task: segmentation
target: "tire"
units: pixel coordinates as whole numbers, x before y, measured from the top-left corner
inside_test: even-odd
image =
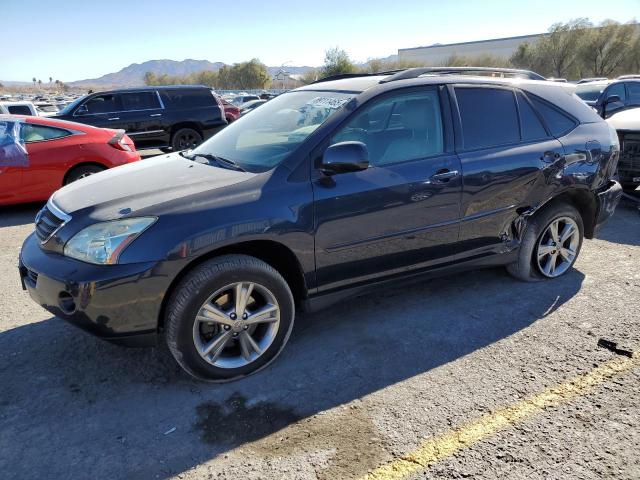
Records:
[[[175,360],[189,374],[199,379],[215,382],[225,382],[248,376],[266,367],[278,356],[288,340],[294,324],[295,306],[291,290],[282,276],[272,267],[259,259],[244,255],[224,255],[201,264],[184,277],[170,296],[165,313],[166,343]],[[236,316],[238,292],[247,293],[249,285],[254,285],[247,296],[246,309],[240,309],[247,314],[247,318]],[[263,317],[264,321],[250,325],[246,323]],[[278,309],[265,315],[274,305]]]
[[[227,124],[230,124],[235,120],[234,117],[229,116],[227,117],[226,118]]]
[[[527,224],[520,247],[517,261],[507,266],[507,271],[518,280],[529,282],[538,281],[560,277],[572,268],[579,255],[584,236],[584,227],[580,213],[571,205],[564,203],[556,203],[551,205],[532,217]],[[562,243],[553,240],[552,235],[554,223],[559,231],[558,236],[569,225],[578,231]],[[568,252],[574,252],[573,256]]]
[[[196,130],[189,128],[182,128],[177,131],[172,135],[171,140],[171,146],[173,151],[176,152],[188,149],[192,149],[198,146],[203,141],[202,137]]]
[[[65,177],[64,185],[67,185],[78,180],[102,171],[106,168],[96,165],[87,165],[73,168],[69,171]]]

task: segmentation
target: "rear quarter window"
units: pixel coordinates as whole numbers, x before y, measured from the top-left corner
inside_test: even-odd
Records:
[[[21,115],[32,115],[31,109],[28,106],[24,105],[10,105],[6,107],[8,108],[7,109],[10,114]]]
[[[562,136],[568,133],[577,126],[577,121],[570,116],[551,104],[535,96],[531,95],[529,97],[533,105],[539,113],[540,113],[552,135],[556,137]]]
[[[217,103],[211,91],[207,89],[189,90],[168,90],[163,93],[169,107],[182,109],[187,108],[195,108],[217,106]]]

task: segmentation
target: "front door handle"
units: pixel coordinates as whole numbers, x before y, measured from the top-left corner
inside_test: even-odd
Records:
[[[455,170],[442,169],[437,172],[431,176],[431,180],[436,182],[445,183],[458,176],[459,172]]]
[[[113,118],[108,118],[109,121],[121,120],[120,119],[119,117],[111,117]]]

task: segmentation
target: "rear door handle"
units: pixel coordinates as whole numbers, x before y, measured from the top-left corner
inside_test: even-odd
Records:
[[[160,113],[156,114],[151,114],[150,117],[159,117],[163,115]]]
[[[450,181],[453,178],[457,177],[460,173],[456,170],[452,170],[444,169],[437,172],[437,173],[431,176],[431,180],[442,183]]]
[[[111,117],[113,118],[108,118],[109,121],[121,120],[120,119],[119,117]]]

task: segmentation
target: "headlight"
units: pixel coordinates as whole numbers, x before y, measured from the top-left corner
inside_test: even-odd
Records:
[[[156,217],[138,217],[99,223],[87,227],[76,234],[67,242],[64,248],[64,254],[69,257],[93,264],[117,264],[120,253],[136,238],[146,229],[156,221]]]

